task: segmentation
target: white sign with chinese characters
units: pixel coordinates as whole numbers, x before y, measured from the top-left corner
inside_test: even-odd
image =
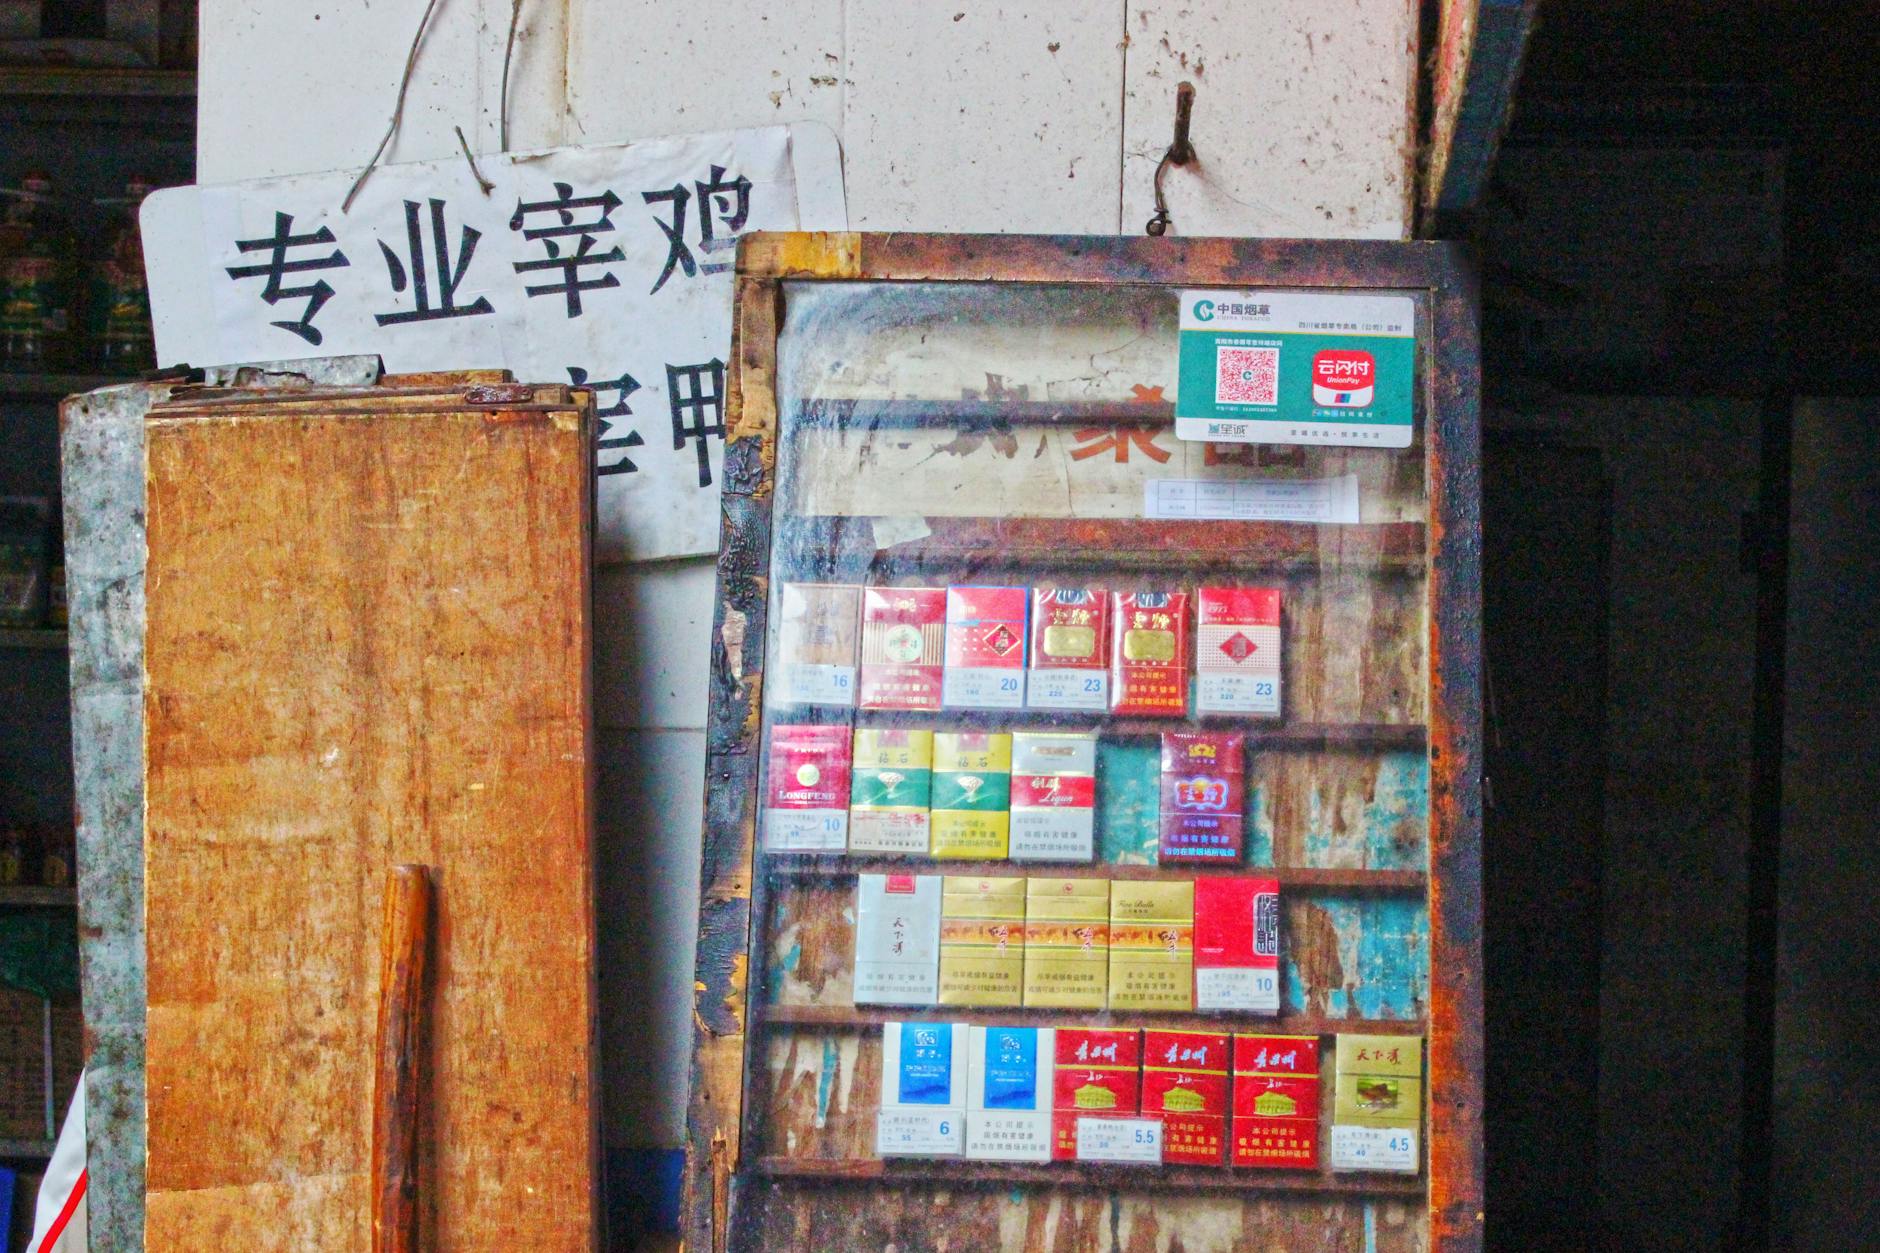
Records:
[[[384,166],[372,173],[347,213],[340,210],[357,170],[163,190],[144,203],[142,225],[160,362],[199,365],[359,353],[378,354],[391,372],[506,367],[521,381],[583,383],[596,389],[597,557],[603,561],[645,560],[716,552],[736,238],[752,230],[846,228],[839,148],[826,126],[808,123],[610,145],[484,156]]]

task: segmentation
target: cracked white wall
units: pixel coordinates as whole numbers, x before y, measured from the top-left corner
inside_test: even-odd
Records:
[[[603,0],[521,0],[521,31],[510,70],[509,147],[530,148],[812,119],[827,123],[843,141],[851,225],[860,229],[1138,234],[1150,213],[1152,171],[1170,137],[1176,84],[1194,82],[1196,165],[1172,171],[1167,186],[1177,234],[1405,237],[1408,233],[1417,18],[1412,0],[1193,0],[1172,4],[1065,0],[1028,6],[959,0],[816,0],[614,3]],[[674,1146],[682,1140],[703,770],[705,682],[713,570],[705,560],[600,571],[596,607],[600,773],[603,1040],[608,1141],[614,1147]],[[360,166],[383,134],[423,0],[201,0],[199,178],[209,182]],[[476,152],[498,150],[508,0],[438,0],[389,161],[450,156],[459,126]]]

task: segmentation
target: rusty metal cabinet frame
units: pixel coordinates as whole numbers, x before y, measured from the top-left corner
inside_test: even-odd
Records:
[[[886,234],[755,234],[740,247],[723,491],[723,531],[713,626],[702,879],[683,1227],[687,1247],[702,1252],[742,1244],[736,1211],[756,1150],[740,1155],[763,1055],[747,1053],[751,986],[762,987],[762,956],[751,949],[767,903],[755,856],[759,798],[762,687],[778,427],[777,356],[784,283],[859,281],[1204,286],[1419,292],[1427,299],[1429,338],[1418,377],[1426,420],[1430,807],[1430,941],[1428,1227],[1430,1246],[1451,1253],[1480,1248],[1483,1228],[1482,1120],[1480,491],[1478,314],[1474,274],[1457,246],[1441,243]],[[1116,1188],[1154,1193],[1152,1175],[1116,1181]]]

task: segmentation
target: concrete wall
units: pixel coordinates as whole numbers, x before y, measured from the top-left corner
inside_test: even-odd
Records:
[[[1150,179],[1171,131],[1175,85],[1185,77],[1198,87],[1193,136],[1201,162],[1170,177],[1177,233],[1400,237],[1408,234],[1417,5],[1410,0],[1223,0],[909,4],[904,0],[721,0],[716,4],[522,0],[523,24],[510,74],[510,148],[544,147],[808,119],[825,121],[843,141],[851,226],[864,229],[1137,233],[1151,211]],[[675,1147],[682,1138],[697,881],[711,563],[603,569],[597,587],[604,1042],[609,1147]],[[208,182],[363,165],[382,133],[424,0],[202,0],[199,179]],[[459,125],[476,151],[497,150],[508,0],[439,0],[390,160],[430,159],[454,153]]]

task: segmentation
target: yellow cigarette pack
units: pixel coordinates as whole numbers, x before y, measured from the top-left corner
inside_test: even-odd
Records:
[[[973,732],[936,732],[933,737],[933,763],[931,829],[931,856],[937,859],[972,860],[1002,860],[1008,857],[1012,752],[1012,739],[1009,733]]]
[[[1067,878],[1032,878],[1027,881],[1024,1005],[1033,1007],[1103,1009],[1107,1002],[1109,975],[1109,930],[1111,886],[1108,880]]]
[[[1194,898],[1192,881],[1133,882],[1117,881],[1111,884],[1109,1008],[1120,1009],[1193,1011],[1193,962]]]
[[[1025,962],[1026,934],[1026,879],[1014,877],[986,878],[948,875],[943,879],[939,971],[939,1004],[966,1006],[1016,1006],[1021,1005]]]

